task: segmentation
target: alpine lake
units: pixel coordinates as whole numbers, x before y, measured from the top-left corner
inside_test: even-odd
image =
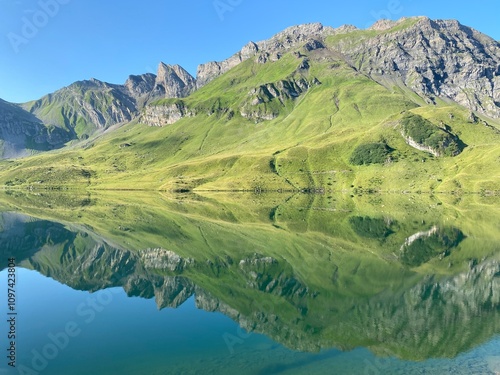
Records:
[[[279,193],[200,193],[170,194],[155,192],[41,192],[16,190],[0,192],[0,334],[2,345],[0,374],[94,375],[249,374],[367,374],[500,374],[500,198],[473,194],[451,195],[372,194],[368,195]]]

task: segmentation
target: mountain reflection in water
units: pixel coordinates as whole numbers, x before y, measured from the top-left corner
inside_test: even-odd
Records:
[[[0,242],[2,269],[6,267],[6,258],[15,257],[19,266],[37,271],[77,290],[93,292],[113,287],[123,288],[128,295],[155,300],[158,308],[177,308],[193,296],[197,308],[226,315],[247,331],[262,333],[288,348],[305,352],[314,352],[334,348],[346,351],[359,347],[369,348],[372,352],[408,360],[425,360],[431,358],[453,358],[491,339],[498,333],[500,324],[500,258],[498,240],[493,234],[499,225],[492,206],[490,218],[483,210],[452,220],[442,220],[457,212],[451,206],[431,214],[426,208],[413,210],[411,217],[404,208],[394,204],[394,211],[377,212],[370,206],[357,205],[352,202],[340,202],[338,211],[313,210],[315,202],[311,200],[305,227],[303,210],[295,209],[293,199],[281,204],[257,202],[253,212],[233,202],[221,203],[211,198],[190,198],[180,201],[165,199],[127,203],[108,198],[85,198],[87,204],[65,211],[57,207],[50,210],[40,210],[40,200],[36,203],[28,196],[23,196],[18,212],[12,211],[12,197],[8,197],[0,219]],[[300,200],[317,198],[299,196]]]

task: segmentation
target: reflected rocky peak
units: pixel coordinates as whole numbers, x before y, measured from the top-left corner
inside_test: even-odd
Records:
[[[174,252],[172,251],[161,248],[149,248],[140,252],[140,257],[143,264],[145,268],[150,269],[154,269],[174,271],[181,272],[188,266],[193,264],[194,260],[191,258],[184,259]]]
[[[53,246],[67,242],[73,242],[75,238],[76,234],[66,229],[62,224],[50,221],[43,220],[39,220],[23,214],[12,212],[0,212],[0,223],[1,227],[0,236],[0,251],[1,255],[0,264],[0,269],[4,269],[7,265],[7,258],[15,258],[18,263],[36,254],[39,250],[48,245]]]

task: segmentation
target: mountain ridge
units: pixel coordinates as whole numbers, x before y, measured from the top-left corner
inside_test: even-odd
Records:
[[[394,176],[403,172],[409,174],[410,188],[433,192],[438,185],[448,190],[494,191],[495,163],[500,113],[500,43],[456,21],[433,21],[425,16],[394,21],[382,20],[364,31],[348,25],[336,29],[316,23],[290,27],[265,41],[248,43],[237,53],[225,60],[200,65],[196,79],[178,65],[160,64],[157,75],[130,76],[124,85],[113,85],[94,80],[81,82],[23,106],[52,127],[64,129],[73,136],[73,145],[82,150],[78,164],[93,177],[88,184],[116,181],[134,185],[143,180],[139,175],[148,176],[149,187],[171,190],[181,189],[266,190],[286,189],[314,191],[360,188],[379,191],[402,185]],[[52,155],[40,155],[33,177],[15,177],[17,165],[5,171],[3,180],[15,186],[33,181],[43,184],[74,183],[65,179],[47,182],[43,169],[50,166]],[[441,175],[440,168],[457,164],[460,172],[434,178],[439,183],[423,182],[422,174]],[[81,181],[82,176],[71,160],[70,151],[61,153]],[[342,177],[327,181],[324,171],[344,171]],[[258,170],[257,178],[247,178],[246,168]],[[372,173],[387,175],[387,181],[380,184]],[[95,146],[98,153],[91,156],[89,150]],[[429,168],[417,164],[430,161]],[[28,172],[21,164],[17,172]],[[483,174],[487,164],[491,173]],[[403,124],[408,117],[412,119],[410,124]],[[123,157],[117,158],[117,147]]]
[[[36,100],[19,104],[44,122],[51,124],[57,121],[38,110],[47,100],[50,104],[52,98],[80,83],[92,82],[104,89],[116,88],[137,103],[133,109],[123,100],[117,103],[125,106],[125,110],[118,110],[111,105],[110,112],[121,112],[118,116],[108,121],[103,120],[103,113],[90,115],[90,122],[97,128],[106,127],[118,123],[133,120],[144,106],[156,99],[167,98],[184,98],[241,63],[257,55],[259,62],[275,61],[281,58],[282,53],[302,43],[317,42],[315,38],[325,39],[329,37],[349,34],[360,31],[388,31],[408,21],[433,29],[443,29],[443,25],[469,33],[480,40],[493,44],[500,50],[500,43],[489,37],[455,20],[432,20],[424,16],[404,17],[396,21],[381,19],[365,30],[361,30],[351,25],[345,25],[335,28],[317,23],[304,24],[289,27],[266,40],[256,42],[250,41],[239,51],[225,60],[203,63],[198,66],[196,77],[191,76],[186,70],[177,64],[171,65],[160,62],[156,76],[151,73],[130,76],[124,84],[113,84],[94,79],[79,81]],[[469,96],[454,91],[450,93],[450,88],[433,87],[432,77],[423,77],[423,86],[416,90],[430,101],[434,100],[431,95],[444,96],[474,111],[496,118],[500,118],[500,98],[499,89],[495,87],[490,91],[493,103],[487,103],[486,108]],[[396,62],[375,60],[374,64],[383,65],[378,67],[368,66],[363,72],[378,82],[387,85],[383,78],[379,77],[376,70],[384,72],[398,70]],[[356,64],[354,54],[359,54],[359,48],[346,54],[347,51],[340,48],[339,52],[345,55],[354,68]],[[485,71],[486,75],[500,76],[500,64],[492,71]],[[491,86],[500,86],[500,78],[495,78]],[[137,79],[141,87],[136,93],[134,83]],[[435,67],[431,66],[424,68],[434,73]],[[375,40],[367,47],[372,48],[379,41]],[[476,72],[477,76],[472,78],[482,78],[481,73]],[[500,60],[500,52],[496,51],[495,56]],[[376,55],[389,56],[378,51]],[[413,64],[409,61],[405,61],[407,67]],[[82,106],[85,102],[77,102]],[[151,82],[154,75],[155,83]]]

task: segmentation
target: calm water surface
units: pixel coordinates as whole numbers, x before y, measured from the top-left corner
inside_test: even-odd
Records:
[[[7,353],[7,259],[16,258],[16,368],[9,367],[7,357],[0,361],[0,374],[321,374],[500,374],[500,263],[499,218],[497,201],[442,202],[402,199],[360,200],[320,197],[250,197],[244,202],[195,197],[79,197],[29,196],[4,196],[0,208],[0,302],[2,350]]]

